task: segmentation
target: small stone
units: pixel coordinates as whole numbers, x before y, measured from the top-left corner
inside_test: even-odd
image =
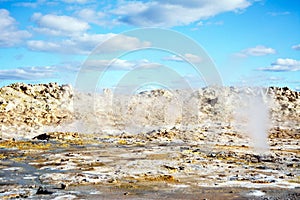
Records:
[[[257,166],[256,169],[267,169],[266,166]]]
[[[287,164],[287,167],[292,167],[293,168],[297,167],[297,164],[295,163],[294,163]]]
[[[61,183],[59,187],[53,189],[58,189],[62,190],[66,189],[67,186],[63,183]]]
[[[210,157],[215,158],[216,156],[216,154],[215,153],[211,153],[207,156]]]
[[[36,194],[49,194],[47,195],[52,194],[54,193],[50,191],[49,192],[46,188],[45,190],[42,186],[40,186],[37,191]]]
[[[289,173],[287,174],[285,175],[291,177],[295,176],[291,173]]]

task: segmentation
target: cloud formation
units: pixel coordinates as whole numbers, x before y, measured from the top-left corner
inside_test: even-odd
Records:
[[[287,15],[292,14],[290,12],[286,11],[284,12],[268,12],[267,14],[274,17],[279,16]]]
[[[132,70],[136,68],[155,68],[163,65],[160,65],[162,64],[151,62],[147,59],[128,61],[130,60],[117,59],[113,59],[115,60],[87,60],[84,64],[84,65],[88,71],[89,70],[102,71],[107,69],[108,70],[126,70],[124,71]]]
[[[4,70],[0,70],[0,79],[3,80],[31,80],[42,79],[51,78],[55,77],[55,68],[50,66],[45,66],[47,67],[28,67],[12,69]]]
[[[51,52],[69,54],[89,54],[96,47],[102,43],[101,49],[103,53],[108,53],[121,50],[128,51],[139,48],[149,47],[151,44],[146,41],[142,41],[137,38],[123,35],[120,35],[115,39],[108,43],[103,43],[103,42],[112,37],[116,36],[117,34],[110,33],[106,34],[89,34],[83,33],[85,34],[74,36],[57,41],[49,41],[49,42],[42,40],[31,40],[27,42],[27,46],[30,50],[37,51]]]
[[[280,72],[295,71],[300,71],[300,61],[288,58],[282,59],[284,58],[280,58],[275,61],[275,62],[271,64],[271,66],[263,68],[259,68],[258,70],[263,71]]]
[[[78,17],[84,21],[88,22],[89,23],[93,23],[99,25],[106,25],[108,23],[104,18],[108,17],[107,16],[105,13],[100,11],[98,12],[92,9],[88,8],[84,8],[77,12]],[[113,20],[111,20],[110,22],[111,24]]]
[[[53,14],[34,13],[30,19],[36,24],[30,29],[40,34],[55,36],[48,39],[34,39],[27,41],[27,48],[34,51],[52,52],[70,54],[87,54],[99,44],[115,34],[110,33],[106,34],[91,34],[87,32],[93,27],[88,23],[104,26],[114,26],[121,23],[139,26],[173,26],[184,25],[196,22],[202,19],[206,19],[223,12],[236,11],[244,9],[251,5],[250,0],[238,0],[234,1],[226,0],[222,1],[212,0],[213,1],[199,0],[184,1],[178,0],[169,0],[165,1],[159,0],[154,1],[120,1],[114,5],[108,6],[99,11],[92,7],[86,7],[75,11],[73,16]],[[151,45],[144,41],[140,41],[139,39],[130,37],[119,37],[122,41],[116,40],[105,48],[109,53],[118,50],[129,50],[144,47],[148,47]],[[82,4],[91,2],[84,0],[61,0],[65,3],[75,3]],[[189,57],[188,59],[194,60],[199,58]]]
[[[38,0],[34,0],[36,1],[14,1],[13,6],[23,7],[28,8],[39,8],[37,7],[45,5],[48,6],[57,6],[58,4],[58,2],[56,1],[39,0]]]
[[[62,0],[63,2],[68,3],[78,3],[83,4],[88,2],[90,0]]]
[[[169,61],[182,62],[186,62],[186,60],[192,63],[200,63],[204,60],[202,58],[196,55],[187,53],[188,54],[184,54],[183,58],[175,55],[170,56],[166,57],[163,58],[163,60]]]
[[[41,33],[46,34],[59,36],[57,35],[74,35],[78,34],[83,33],[89,29],[90,27],[88,23],[80,20],[76,18],[64,15],[55,15],[51,14],[43,15],[40,13],[34,13],[32,17],[32,20],[37,23],[38,27],[35,27],[34,30]]]
[[[42,34],[55,36],[48,40],[31,40],[27,41],[27,48],[33,51],[51,52],[69,54],[89,54],[97,46],[102,43],[104,52],[113,52],[117,50],[128,50],[150,46],[150,44],[133,37],[125,36],[119,36],[117,37],[109,43],[104,43],[103,42],[112,37],[116,36],[117,34],[110,33],[104,34],[88,34],[87,32],[90,28],[89,22],[98,24],[103,23],[98,19],[105,16],[105,13],[97,12],[91,9],[82,9],[77,14],[81,19],[64,15],[55,15],[51,14],[43,15],[40,13],[34,13],[32,16],[32,20],[39,26],[32,29]]]
[[[300,50],[300,44],[296,45],[294,45],[293,44],[292,49],[296,50]]]
[[[9,11],[5,9],[0,9],[0,47],[11,47],[16,46],[21,43],[25,39],[31,37],[31,34],[27,31],[23,30],[19,30],[17,27],[17,23],[15,19],[12,17],[10,15]]]
[[[170,27],[174,26],[187,25],[196,22],[200,20],[209,18],[221,13],[226,12],[237,11],[242,10],[250,6],[251,2],[247,0],[237,0],[233,1],[229,0],[225,0],[221,1],[217,0],[192,0],[188,1],[176,0],[158,0],[154,1],[122,1],[116,8],[111,11],[112,14],[117,15],[120,22],[127,24],[138,26],[165,26]]]
[[[263,56],[271,54],[275,54],[276,52],[276,50],[272,48],[261,45],[258,45],[258,46],[250,48],[245,49],[240,52],[236,53],[235,55],[239,57],[258,56]]]

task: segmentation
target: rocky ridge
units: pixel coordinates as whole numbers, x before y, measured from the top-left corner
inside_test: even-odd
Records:
[[[60,86],[56,83],[42,84],[34,85],[19,83],[0,88],[0,121],[2,137],[11,137],[26,136],[26,134],[36,134],[43,130],[48,126],[52,127],[51,131],[56,131],[57,127],[70,127],[67,131],[100,132],[105,129],[116,129],[122,131],[126,130],[131,131],[148,131],[162,127],[186,126],[202,124],[209,120],[211,121],[231,124],[235,122],[236,113],[240,113],[241,107],[247,107],[251,98],[261,99],[265,106],[270,109],[270,117],[272,122],[272,126],[294,126],[294,128],[300,128],[300,92],[293,91],[286,87],[284,88],[273,87],[261,89],[255,88],[236,88],[232,87],[206,88],[202,88],[190,93],[186,91],[173,91],[159,90],[147,91],[131,96],[118,95],[112,94],[112,91],[106,89],[103,94],[87,94],[75,92],[71,86],[67,85]],[[57,131],[64,131],[62,128]]]
[[[72,115],[70,107],[70,103],[72,100],[72,88],[67,85],[60,86],[56,83],[42,84],[32,85],[30,84],[16,83],[0,88],[0,125],[2,134],[8,134],[13,133],[23,135],[38,131],[45,126],[51,126],[55,124],[61,124],[70,120]]]

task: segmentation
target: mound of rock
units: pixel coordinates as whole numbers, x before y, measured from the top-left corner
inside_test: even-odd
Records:
[[[292,90],[286,87],[255,88],[223,87],[207,87],[192,91],[182,90],[171,91],[158,89],[150,91],[146,91],[131,95],[115,94],[108,89],[104,90],[103,94],[92,94],[75,92],[70,85],[58,85],[57,83],[41,84],[33,84],[16,83],[0,88],[0,124],[2,136],[11,137],[15,137],[19,134],[25,136],[30,133],[36,132],[32,135],[36,135],[47,126],[54,127],[49,131],[66,131],[99,133],[103,130],[114,130],[136,132],[146,132],[162,128],[178,126],[195,126],[209,122],[231,124],[235,122],[237,118],[242,122],[246,120],[243,116],[245,111],[255,109],[253,117],[257,117],[261,115],[261,109],[256,107],[256,103],[261,103],[268,110],[273,126],[299,126],[300,118],[300,93]],[[73,128],[66,129],[71,123]],[[59,130],[55,127],[61,127]]]
[[[290,90],[288,87],[278,88],[280,87],[270,87],[269,90],[269,94],[272,96],[274,104],[275,104],[272,108],[272,118],[277,121],[281,122],[282,121],[294,121],[299,123],[300,121],[300,92]]]
[[[56,83],[42,84],[31,85],[31,84],[16,83],[0,88],[0,118],[1,132],[8,133],[15,133],[27,131],[31,132],[47,125],[61,124],[72,119],[72,114],[71,103],[73,94],[71,86],[65,85],[60,86]]]
[[[202,124],[211,121],[231,124],[238,119],[242,122],[246,120],[248,114],[250,113],[250,117],[260,117],[264,109],[269,118],[270,124],[279,126],[283,125],[293,126],[291,125],[299,126],[300,118],[300,92],[293,91],[287,88],[272,87],[268,88],[254,88],[248,87],[244,88],[236,87],[207,87],[192,91],[177,90],[173,91],[157,90],[147,91],[128,97],[115,95],[110,97],[110,101],[103,99],[98,102],[94,103],[98,105],[105,105],[100,110],[94,109],[96,117],[105,116],[104,118],[99,118],[102,125],[109,121],[111,125],[118,126],[120,130],[129,127],[135,128],[148,126],[161,128],[159,127],[182,125],[186,126]],[[112,102],[108,104],[102,102]]]

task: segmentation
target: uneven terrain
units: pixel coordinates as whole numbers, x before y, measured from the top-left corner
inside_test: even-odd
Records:
[[[1,127],[0,154],[0,197],[6,199],[22,198],[39,199],[194,199],[300,199],[300,93],[286,88],[239,88],[227,87],[203,88],[190,92],[182,90],[175,91],[159,90],[147,91],[132,95],[116,94],[106,89],[100,94],[78,92],[69,85],[60,86],[56,83],[32,85],[18,83],[0,88],[0,123]]]

